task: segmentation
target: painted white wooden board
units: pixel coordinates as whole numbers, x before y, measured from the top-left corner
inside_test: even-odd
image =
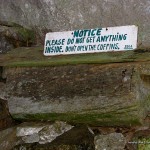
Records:
[[[74,54],[89,53],[103,52],[114,51],[118,51],[133,50],[137,48],[137,41],[138,27],[134,25],[133,25],[128,26],[110,27],[104,28],[100,28],[90,29],[80,30],[61,32],[55,32],[47,33],[45,38],[44,53],[45,56],[62,55]]]

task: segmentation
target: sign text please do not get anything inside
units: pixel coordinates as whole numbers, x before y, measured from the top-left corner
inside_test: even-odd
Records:
[[[137,48],[137,37],[138,27],[134,25],[129,25],[131,26],[110,27],[106,28],[98,28],[92,29],[80,30],[61,32],[54,32],[48,33],[46,34],[44,50],[44,55],[46,56],[61,55],[73,54],[90,53],[116,51],[133,50]]]

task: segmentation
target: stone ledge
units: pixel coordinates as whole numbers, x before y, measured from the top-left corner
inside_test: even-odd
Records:
[[[13,68],[9,67],[4,68],[3,76],[6,78],[6,82],[0,90],[2,94],[2,96],[7,97],[9,106],[10,113],[14,118],[24,120],[59,120],[68,121],[74,123],[92,124],[97,125],[118,126],[118,125],[122,126],[139,125],[146,116],[148,111],[150,110],[149,106],[149,92],[150,86],[148,81],[150,73],[149,66],[149,62],[139,62],[135,63],[121,63],[104,65],[100,64],[73,65],[49,67],[17,67]]]
[[[150,61],[150,50],[149,48],[145,49],[139,49],[132,51],[112,52],[105,52],[88,54],[70,55],[64,55],[56,56],[46,57],[43,55],[43,51],[44,47],[28,47],[24,48],[22,47],[13,50],[6,54],[1,54],[0,61],[0,66],[19,67],[35,67],[54,66],[70,65],[85,64],[101,64],[116,63],[135,62],[143,62]]]

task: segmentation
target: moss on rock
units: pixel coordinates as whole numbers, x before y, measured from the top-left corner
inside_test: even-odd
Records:
[[[145,49],[141,50],[141,49],[133,51],[112,52],[105,52],[89,54],[68,55],[64,55],[49,57],[45,57],[43,54],[44,47],[32,47],[28,48],[22,47],[21,48],[17,48],[13,50],[9,53],[5,55],[2,56],[0,60],[0,65],[4,66],[17,67],[32,67],[51,66],[57,66],[68,65],[87,64],[101,64],[116,63],[135,62],[145,62],[150,61],[150,49]],[[19,31],[24,38],[25,44],[26,47],[27,41],[30,43],[30,41],[34,42],[35,36],[34,32],[33,31],[22,28],[18,28]]]
[[[28,120],[35,121],[52,121],[52,122],[57,120],[66,121],[69,123],[74,124],[83,124],[88,125],[86,124],[93,126],[125,126],[129,127],[131,126],[140,125],[141,123],[138,117],[137,118],[134,116],[129,115],[125,116],[123,116],[123,114],[121,119],[120,115],[111,113],[104,114],[92,113],[83,114],[67,113],[43,113],[41,114],[19,114],[13,115],[13,118],[20,121],[24,121]]]

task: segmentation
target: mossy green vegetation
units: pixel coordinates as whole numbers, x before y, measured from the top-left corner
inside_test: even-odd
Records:
[[[17,48],[13,50],[6,54],[1,55],[0,60],[0,66],[19,67],[32,67],[49,66],[66,65],[85,64],[101,64],[114,63],[133,62],[142,61],[140,62],[146,61],[150,61],[150,50],[138,50],[132,51],[112,52],[107,52],[99,53],[85,54],[71,55],[67,55],[51,56],[47,57],[43,55],[43,51],[44,47],[29,47],[25,48],[21,47],[23,48]],[[25,32],[25,37],[27,36]]]
[[[12,22],[2,22],[2,35],[6,38],[9,43],[13,45],[13,47],[19,47],[23,46],[27,47],[32,45],[35,44],[36,37],[35,30],[31,29],[25,28],[23,26],[16,24]]]
[[[140,138],[138,141],[138,150],[150,150],[150,138]]]
[[[31,44],[29,43],[34,43],[35,41],[35,34],[33,30],[28,29],[20,27],[16,27],[16,29],[18,33],[19,37],[20,35],[23,41],[26,41],[26,45],[27,47]]]
[[[34,121],[54,121],[58,120],[65,121],[71,124],[84,124],[94,126],[125,126],[129,127],[131,126],[140,125],[141,123],[138,117],[136,119],[135,115],[134,118],[132,115],[122,116],[122,119],[121,116],[119,114],[107,113],[103,114],[93,113],[82,114],[70,113],[42,113],[40,114],[19,114],[13,115],[13,118],[20,121],[25,121],[29,120]]]

